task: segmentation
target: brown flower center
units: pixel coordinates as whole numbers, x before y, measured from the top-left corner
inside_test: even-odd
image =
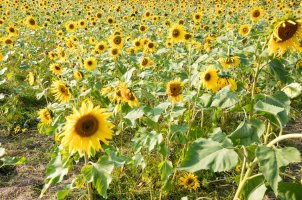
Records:
[[[172,33],[172,36],[176,38],[179,37],[180,33],[181,32],[177,29],[174,29]]]
[[[170,87],[170,95],[174,97],[175,97],[181,94],[182,90],[182,88],[180,84],[178,83],[173,83],[175,84],[171,84]]]
[[[155,45],[151,42],[149,43],[148,44],[148,48],[152,49],[154,46]]]
[[[260,16],[260,11],[259,10],[255,10],[252,15],[254,15],[252,16],[256,18]]]
[[[278,32],[277,30],[278,36],[281,40],[280,42],[286,41],[287,40],[293,37],[295,33],[296,33],[298,28],[298,24],[296,23],[291,23],[287,21],[285,21],[285,22],[281,24],[278,28]]]
[[[88,61],[87,63],[90,67],[93,63],[92,61]]]
[[[120,36],[117,36],[115,37],[113,42],[115,42],[113,43],[117,45],[121,44],[122,39],[121,38]]]
[[[205,79],[206,81],[210,81],[211,77],[211,75],[212,74],[208,73],[205,75]]]
[[[145,66],[148,64],[148,59],[146,58],[145,57],[142,61],[142,65]]]
[[[35,25],[36,23],[34,19],[30,19],[29,22],[30,25]]]
[[[82,137],[87,137],[91,136],[95,134],[99,127],[99,123],[96,117],[90,114],[83,116],[77,121],[75,126],[75,130],[78,135]]]

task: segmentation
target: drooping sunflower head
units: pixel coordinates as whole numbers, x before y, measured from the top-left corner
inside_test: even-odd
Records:
[[[54,63],[50,65],[50,71],[55,75],[61,75],[63,70],[62,66],[56,63]]]
[[[183,85],[183,84],[180,79],[176,79],[174,80],[173,80],[169,82],[168,83],[166,89],[166,93],[170,99],[171,99],[173,103],[175,103],[181,100],[182,99]]]
[[[92,154],[92,148],[95,152],[102,149],[100,141],[108,145],[109,144],[108,140],[112,139],[113,132],[111,129],[113,126],[113,124],[107,120],[111,115],[111,113],[106,113],[104,109],[102,109],[98,106],[94,107],[91,101],[86,101],[88,102],[83,102],[79,110],[73,107],[73,114],[66,117],[66,122],[63,128],[63,132],[61,134],[63,137],[61,141],[62,146],[68,148],[71,153],[77,152],[82,156],[84,152],[89,158]]]
[[[278,52],[281,56],[285,51],[292,49],[293,50],[299,50],[299,48],[300,44],[298,40],[302,38],[302,29],[301,24],[302,26],[302,20],[289,20],[291,19],[282,21],[276,25],[271,36],[268,44],[268,48],[270,53],[274,53],[276,55]]]
[[[197,176],[193,175],[195,174],[190,173],[186,173],[186,174],[181,177],[180,177],[179,181],[179,185],[183,186],[186,189],[191,190],[189,191],[193,190],[197,190],[200,186],[200,184],[198,180]]]
[[[227,86],[231,86],[230,87],[232,91],[236,91],[237,89],[237,85],[235,81],[230,77],[219,77],[218,82],[217,80],[218,90],[219,90]]]
[[[127,102],[130,107],[135,107],[139,106],[139,102],[134,92],[129,88],[125,88],[121,90],[122,98],[123,98],[125,102]]]
[[[71,93],[68,86],[62,81],[60,80],[53,82],[51,90],[54,95],[55,99],[61,102],[69,102],[71,97]]]
[[[219,61],[222,66],[226,69],[230,68],[229,67],[233,68],[238,66],[240,63],[240,58],[237,56],[229,56],[225,58],[220,58]]]
[[[78,70],[74,70],[74,76],[75,80],[80,81],[83,77],[83,73],[82,72]]]
[[[183,41],[185,38],[185,31],[183,26],[178,24],[173,24],[175,25],[172,25],[169,31],[169,37],[173,43],[177,43]]]
[[[50,110],[46,108],[42,109],[41,108],[38,112],[39,118],[40,119],[42,123],[46,124],[50,124],[52,121],[52,114]]]
[[[203,73],[202,71],[201,78],[202,81],[203,87],[214,92],[218,91],[218,89],[219,89],[217,84],[219,76],[218,78],[218,75],[217,70],[212,67],[208,67]]]
[[[96,68],[97,64],[97,63],[96,59],[92,57],[89,57],[85,59],[84,64],[85,68],[88,70],[92,70]]]

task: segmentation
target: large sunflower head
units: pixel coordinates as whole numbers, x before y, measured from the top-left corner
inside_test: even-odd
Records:
[[[73,114],[66,117],[66,122],[63,128],[63,132],[61,134],[62,138],[61,143],[63,147],[67,147],[71,153],[77,152],[82,156],[84,152],[89,158],[92,154],[92,150],[96,151],[103,150],[101,146],[100,141],[108,145],[109,144],[108,140],[112,139],[113,132],[111,129],[114,125],[106,120],[112,115],[110,113],[106,113],[104,109],[102,109],[98,106],[94,107],[91,101],[86,101],[88,102],[83,102],[80,109],[73,108]]]
[[[169,31],[169,37],[173,43],[177,43],[183,41],[185,38],[185,31],[183,26],[178,24],[173,24],[175,25],[172,25]]]
[[[271,35],[268,45],[269,52],[272,53],[277,54],[277,53],[279,49],[279,54],[281,55],[287,50],[293,49],[294,50],[298,50],[300,45],[299,41],[302,37],[302,27],[301,29],[302,20],[284,20],[277,24],[274,29],[272,34]]]
[[[60,80],[53,82],[51,90],[55,97],[55,99],[61,102],[69,102],[69,101],[71,97],[71,93],[68,86],[62,81]]]
[[[103,41],[99,42],[98,42],[95,47],[95,50],[100,54],[107,50],[108,47],[107,44]]]
[[[183,186],[184,188],[190,190],[190,192],[193,188],[193,190],[197,190],[200,186],[200,184],[198,180],[197,176],[193,175],[195,174],[190,173],[186,173],[186,174],[181,177],[180,177],[179,181],[179,185]]]
[[[85,68],[88,70],[92,70],[96,68],[97,64],[97,63],[96,59],[92,57],[89,57],[85,59],[84,64]]]
[[[218,89],[219,89],[217,84],[218,80],[219,76],[218,78],[217,70],[211,67],[208,67],[203,73],[202,71],[201,77],[202,83],[204,88],[205,88],[214,92],[218,91]]]
[[[174,80],[173,80],[169,82],[168,83],[166,89],[166,93],[170,99],[171,99],[173,103],[175,103],[181,100],[182,99],[183,85],[183,84],[180,79],[176,79]]]
[[[67,23],[66,21],[65,27],[67,31],[67,32],[71,33],[75,31],[77,27],[77,23],[72,21],[68,21]]]
[[[39,118],[40,119],[42,123],[46,124],[50,124],[52,121],[52,114],[50,110],[46,108],[42,109],[41,108],[38,112]]]
[[[152,62],[151,58],[147,57],[143,57],[141,60],[140,65],[142,68],[145,68],[152,65],[153,64],[153,60]]]

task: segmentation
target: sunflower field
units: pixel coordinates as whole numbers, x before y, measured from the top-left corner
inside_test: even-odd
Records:
[[[302,200],[302,98],[302,1],[298,0],[95,0],[0,0],[0,200],[26,199],[77,199],[86,200],[109,199],[182,199],[260,200],[265,199]]]

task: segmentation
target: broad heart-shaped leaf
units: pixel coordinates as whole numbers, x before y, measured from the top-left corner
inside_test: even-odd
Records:
[[[236,130],[229,135],[229,136],[232,140],[234,144],[239,145],[243,145],[247,146],[251,144],[256,143],[260,140],[259,139],[264,132],[265,130],[265,124],[262,122],[258,120],[254,120],[250,121],[245,120],[238,126]]]
[[[277,154],[278,163],[279,167],[287,166],[289,163],[294,162],[301,162],[300,151],[293,147],[284,147],[286,148],[276,149],[277,153],[276,156]]]
[[[97,163],[90,162],[90,165],[87,165],[82,168],[82,173],[88,182],[92,182],[98,193],[105,198],[107,198],[107,190],[112,180],[111,173],[114,167],[114,163],[113,162],[108,160],[107,156],[103,156],[103,157],[99,159]]]
[[[239,100],[238,96],[235,92],[231,91],[230,86],[226,86],[228,87],[225,87],[218,92],[217,92],[213,98],[213,100],[211,104],[211,107],[213,107],[228,108],[234,106]]]
[[[287,83],[289,79],[289,75],[287,71],[284,67],[283,64],[280,59],[276,58],[272,60],[269,64],[270,73],[274,76],[276,80],[279,80],[283,82],[283,83]]]
[[[281,179],[279,176],[279,168],[287,165],[292,162],[300,162],[300,154],[298,150],[292,147],[288,147],[280,149],[274,149],[273,147],[259,146],[256,151],[256,155],[259,161],[259,166],[260,170],[265,178],[269,183],[277,196],[278,194],[278,183]]]
[[[266,104],[267,105],[262,105],[265,107],[263,108],[254,106],[256,110],[261,111],[266,113],[266,117],[273,123],[275,124],[279,124],[278,120],[276,119],[280,119],[279,120],[283,126],[287,124],[289,120],[288,116],[290,111],[290,99],[285,93],[281,91],[277,91],[277,92],[270,96],[262,95],[256,95],[256,100],[260,101]],[[281,111],[282,107],[284,109]],[[271,106],[275,106],[276,107],[271,107]]]
[[[69,158],[62,160],[61,155],[58,151],[57,154],[49,163],[46,170],[46,175],[45,184],[41,192],[40,197],[44,196],[43,195],[50,186],[51,184],[55,184],[62,181],[64,176],[68,173],[68,168],[67,164],[69,160]]]
[[[163,180],[163,185],[167,185],[166,184],[168,181],[170,176],[173,172],[173,166],[171,161],[166,160],[166,161],[161,162],[158,166],[161,178],[162,182]]]
[[[279,176],[279,168],[277,159],[276,152],[272,147],[261,146],[259,147],[258,147],[256,151],[256,155],[259,161],[259,166],[260,170],[263,174],[265,178],[269,183],[276,194],[277,195],[278,182],[282,179]]]
[[[215,172],[226,171],[231,169],[236,166],[238,160],[238,156],[236,152],[232,149],[225,148],[222,144],[216,141],[209,139],[200,138],[195,141],[191,144],[187,153],[184,159],[179,168],[180,170],[184,170],[190,172],[195,172],[202,169],[207,169],[211,170]]]
[[[264,178],[263,176],[259,176],[249,180],[248,180],[244,188],[243,189],[242,193],[243,197],[244,200],[262,200],[265,193],[267,189],[264,183]]]
[[[278,188],[279,196],[281,200],[301,200],[302,198],[302,185],[300,184],[294,183],[290,183],[280,182]]]
[[[299,83],[295,83],[297,82],[293,83],[292,83],[284,87],[282,90],[289,98],[293,99],[301,95],[302,93],[302,85]]]
[[[285,110],[284,109],[284,108],[269,104],[262,101],[258,101],[255,105],[255,110],[265,112],[271,114],[275,116],[279,113]]]
[[[224,147],[233,147],[233,145],[232,141],[228,138],[226,134],[222,132],[221,128],[215,128],[211,134],[210,132],[210,138],[214,141],[218,141],[216,142],[222,143],[220,144]]]
[[[132,125],[135,125],[135,120],[141,118],[144,114],[144,110],[143,112],[144,107],[139,107],[134,109],[128,113],[127,114],[124,118],[129,119],[131,121]]]

